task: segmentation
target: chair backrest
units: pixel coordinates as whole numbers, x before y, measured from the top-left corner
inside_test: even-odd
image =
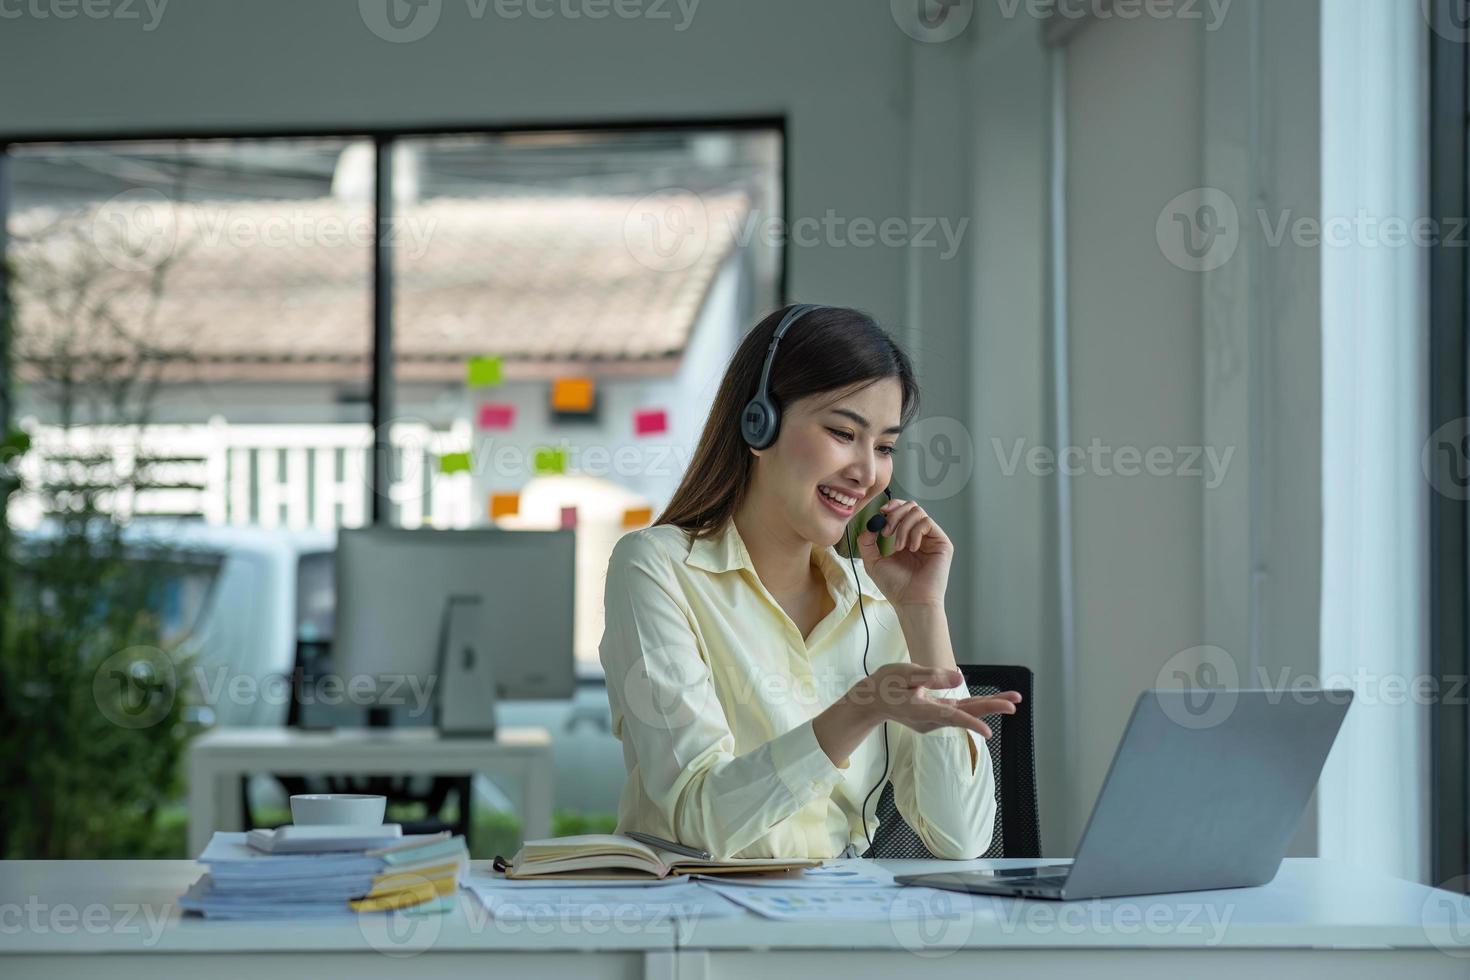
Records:
[[[960,665],[971,696],[991,695],[1008,689],[1022,693],[1022,700],[1014,714],[984,716],[994,735],[987,742],[995,776],[996,802],[995,828],[990,848],[978,858],[1041,858],[1041,849],[1037,798],[1033,714],[1033,671],[1023,666]],[[915,831],[906,822],[896,807],[891,780],[880,794],[876,814],[881,823],[864,857],[885,858],[933,858]]]

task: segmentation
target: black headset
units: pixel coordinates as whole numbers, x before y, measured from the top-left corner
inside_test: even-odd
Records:
[[[794,304],[781,319],[769,344],[756,391],[741,413],[741,431],[746,443],[754,449],[766,449],[776,440],[780,425],[780,412],[769,393],[769,378],[777,347],[784,334],[797,320],[810,311],[825,308],[820,304]],[[870,633],[862,600],[861,584],[858,579],[855,558],[858,549],[855,541],[850,539],[848,543],[848,553],[865,630],[863,665],[865,676],[870,676],[867,661]],[[887,780],[889,761],[887,725],[882,722],[884,759],[882,775],[864,799],[860,814],[870,850],[874,843],[867,830],[866,813],[868,802]],[[876,514],[866,524],[867,531],[879,532],[886,524],[886,515]],[[891,491],[885,486],[883,494],[891,499]]]
[[[778,344],[788,329],[804,314],[822,307],[818,304],[794,304],[784,316],[773,334],[762,368],[756,392],[743,411],[741,418],[741,430],[747,444],[756,449],[766,449],[775,441],[779,431],[780,417],[779,410],[771,400],[768,389],[770,373]]]

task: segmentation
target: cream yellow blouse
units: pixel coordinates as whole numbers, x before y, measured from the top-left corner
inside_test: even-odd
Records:
[[[833,764],[816,740],[810,720],[863,677],[864,614],[870,631],[869,668],[910,658],[894,608],[857,561],[864,606],[859,610],[851,566],[831,548],[814,550],[814,559],[831,587],[836,606],[806,639],[761,582],[733,520],[715,536],[692,544],[689,534],[668,524],[630,532],[619,539],[611,555],[605,586],[605,631],[599,647],[611,705],[613,732],[622,742],[628,777],[619,803],[618,830],[636,830],[704,847],[717,857],[835,857],[851,843],[866,850],[864,823],[875,833],[878,792],[859,810],[883,770],[882,728],[875,729],[841,769]],[[886,724],[898,810],[934,855],[956,859],[980,856],[991,842],[995,810],[992,764],[982,738],[963,729],[947,728],[922,734],[897,723]],[[963,683],[951,691],[931,691],[935,697],[967,697]]]

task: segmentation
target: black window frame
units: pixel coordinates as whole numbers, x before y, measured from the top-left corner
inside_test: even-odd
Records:
[[[1470,717],[1463,684],[1470,670],[1467,648],[1470,618],[1470,545],[1467,541],[1467,503],[1425,485],[1428,502],[1429,668],[1441,694],[1429,706],[1430,742],[1430,872],[1432,882],[1456,886],[1464,892],[1470,883]],[[1429,114],[1430,212],[1442,228],[1458,228],[1470,214],[1470,174],[1467,153],[1467,100],[1470,96],[1470,74],[1467,70],[1467,43],[1457,40],[1448,4],[1436,3],[1430,8],[1429,43]],[[1470,416],[1470,397],[1466,314],[1470,307],[1470,251],[1460,236],[1442,236],[1430,250],[1427,431],[1433,433],[1446,424]]]

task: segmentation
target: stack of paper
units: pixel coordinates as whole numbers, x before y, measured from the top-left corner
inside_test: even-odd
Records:
[[[253,829],[246,834],[246,843],[253,849],[274,854],[301,853],[318,853],[332,851],[359,851],[388,847],[402,840],[402,825],[394,823],[368,827],[349,825],[288,825],[274,829]]]
[[[947,919],[973,920],[994,917],[990,898],[923,887],[899,886],[891,873],[874,861],[859,858],[837,860],[796,875],[774,875],[734,879],[693,875],[699,886],[765,918],[787,921],[886,920],[891,924],[904,920],[917,921],[921,925]]]
[[[984,900],[979,896],[921,887],[755,887],[727,882],[704,881],[700,885],[765,918],[789,921],[826,921],[840,919],[876,919],[894,921],[905,919],[928,921],[957,918],[993,917],[994,912],[981,904]]]
[[[392,910],[441,911],[451,908],[458,888],[469,872],[469,854],[463,837],[442,834],[402,837],[388,846],[340,851],[339,844],[328,841],[318,850],[270,853],[249,846],[245,833],[217,832],[198,860],[210,869],[179,900],[183,910],[221,919],[291,919],[303,917],[347,917],[356,913]]]
[[[549,919],[568,925],[577,923],[589,931],[595,923],[618,923],[620,927],[637,925],[642,931],[652,932],[671,917],[689,920],[741,914],[740,907],[686,879],[652,879],[661,886],[608,884],[587,880],[557,881],[517,881],[482,874],[470,876],[467,887],[493,918],[512,918],[519,922]]]

